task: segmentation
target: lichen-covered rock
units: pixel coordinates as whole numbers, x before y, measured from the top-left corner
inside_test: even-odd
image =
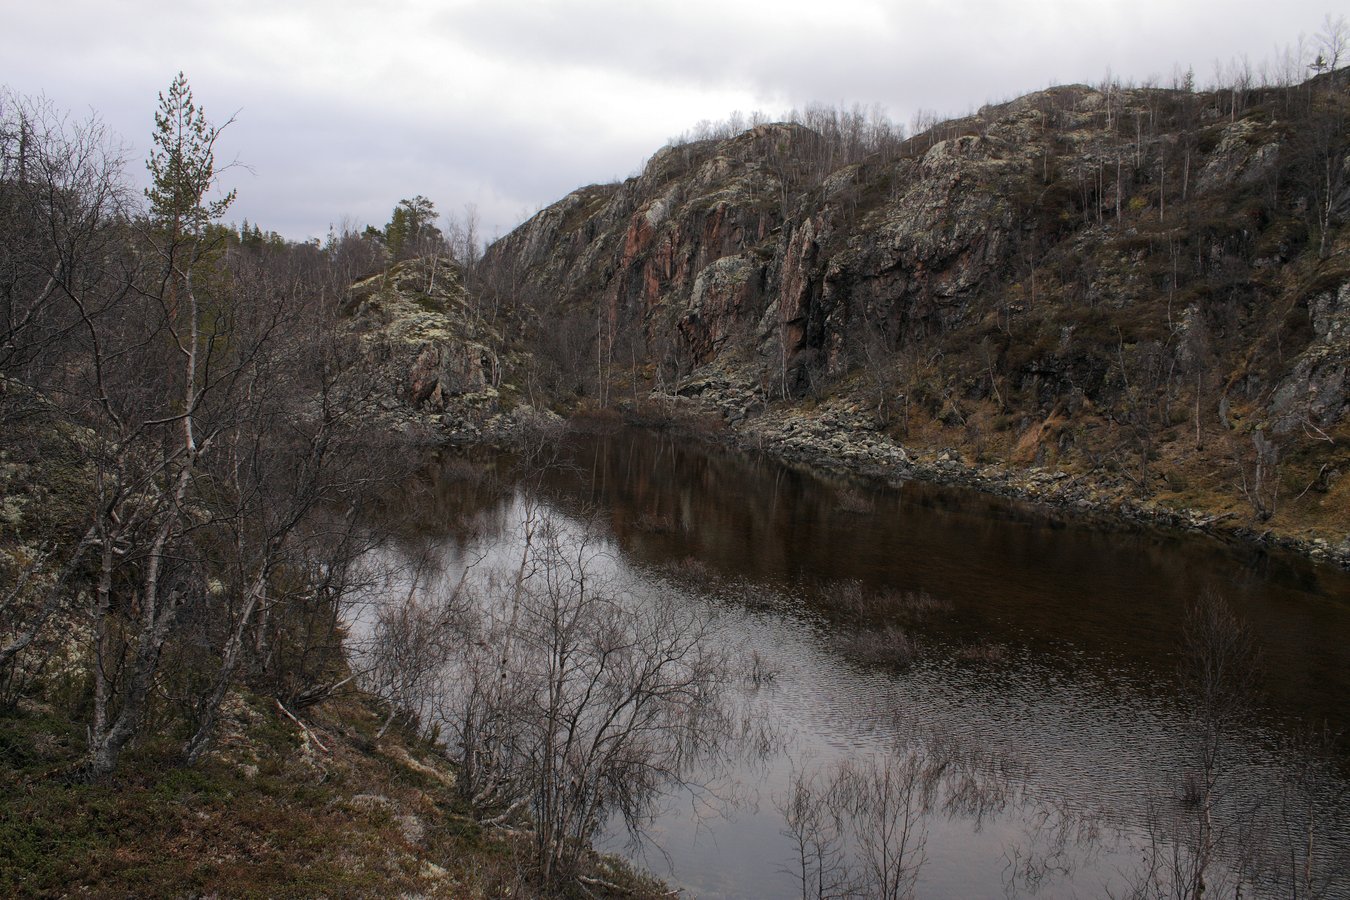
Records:
[[[492,437],[520,426],[525,419],[503,414],[503,391],[509,389],[509,367],[519,358],[506,350],[504,338],[487,325],[462,285],[458,266],[441,257],[401,262],[388,271],[352,286],[347,303],[351,328],[358,334],[367,354],[378,363],[385,396],[380,405],[399,428],[432,429],[452,439],[474,440]]]
[[[679,324],[680,332],[690,346],[695,359],[704,362],[714,357],[730,337],[741,329],[747,319],[758,308],[763,276],[763,267],[742,256],[728,256],[712,262],[699,273]]]
[[[1242,119],[1225,127],[1216,149],[1212,152],[1197,179],[1197,189],[1202,193],[1222,189],[1234,184],[1254,184],[1271,173],[1280,151],[1278,142],[1267,139],[1261,124],[1249,119]]]
[[[1350,302],[1350,280],[1335,291],[1328,291],[1314,297],[1309,304],[1309,315],[1316,338],[1295,360],[1291,370],[1273,393],[1269,406],[1269,414],[1277,433],[1286,433],[1301,426],[1314,427],[1325,431],[1350,413]]]
[[[733,137],[665,147],[622,184],[584,188],[537,215],[488,249],[483,265],[544,331],[560,315],[590,334],[571,342],[573,361],[591,356],[593,378],[666,392],[672,384],[736,424],[773,414],[770,406],[864,398],[873,429],[901,433],[918,447],[952,448],[968,459],[1070,466],[1087,473],[1113,497],[1167,493],[1238,505],[1254,427],[1275,437],[1285,466],[1280,478],[1305,484],[1338,467],[1349,424],[1346,291],[1321,287],[1344,278],[1350,211],[1344,168],[1350,74],[1311,82],[1300,102],[1284,89],[1236,93],[1072,85],[1041,91],[867,150],[797,124],[762,124]],[[1334,509],[1344,488],[1304,492],[1300,514],[1343,530]]]

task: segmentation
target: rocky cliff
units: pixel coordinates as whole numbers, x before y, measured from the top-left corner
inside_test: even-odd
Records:
[[[476,304],[464,284],[462,266],[442,255],[397,262],[385,271],[357,282],[348,291],[344,309],[348,326],[359,337],[365,355],[376,364],[381,406],[393,425],[410,431],[427,428],[453,440],[474,441],[505,436],[521,425],[552,416],[519,401],[519,388],[503,376],[530,370],[529,358],[505,351],[504,337]]]
[[[1350,356],[1350,185],[1346,72],[1287,88],[1209,92],[1069,86],[1036,93],[903,140],[888,140],[859,152],[833,136],[795,124],[764,124],[731,138],[667,146],[622,184],[585,187],[544,210],[490,248],[482,270],[496,295],[519,311],[544,359],[551,359],[559,392],[604,404],[621,390],[698,396],[746,434],[782,415],[842,414],[857,432],[899,448],[909,460],[945,458],[969,473],[992,465],[1011,474],[1045,470],[1088,482],[1101,503],[1128,502],[1159,510],[1194,508],[1204,520],[1338,544],[1350,523],[1350,393],[1345,374]]]

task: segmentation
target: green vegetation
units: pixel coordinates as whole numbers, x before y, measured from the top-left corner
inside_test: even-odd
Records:
[[[88,891],[104,897],[207,895],[235,897],[368,896],[487,897],[521,889],[509,841],[475,825],[458,798],[452,770],[436,748],[395,729],[374,741],[382,716],[361,696],[338,697],[307,711],[305,727],[286,719],[269,698],[239,695],[228,703],[219,748],[191,769],[180,765],[175,741],[156,737],[129,751],[116,777],[91,784],[68,776],[80,759],[82,742],[77,725],[54,711],[27,704],[0,716],[0,787],[8,798],[0,808],[0,891],[7,896],[59,896]]]

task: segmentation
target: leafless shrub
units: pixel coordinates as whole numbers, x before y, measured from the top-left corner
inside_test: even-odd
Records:
[[[1030,767],[1026,762],[1005,752],[971,742],[959,735],[945,732],[933,732],[925,738],[925,748],[942,782],[944,812],[972,819],[978,825],[1025,799]]]
[[[981,642],[964,644],[956,651],[956,658],[959,663],[992,665],[1004,662],[1008,652],[1004,645],[987,641]]]
[[[901,626],[889,624],[877,629],[859,629],[846,636],[841,643],[841,650],[851,658],[867,663],[902,668],[907,667],[913,663],[918,654],[917,646]]]
[[[836,796],[835,778],[816,773],[793,772],[789,792],[776,800],[776,806],[784,821],[783,835],[792,841],[794,852],[793,864],[788,870],[797,877],[803,900],[811,898],[839,898],[856,896],[860,887],[850,869],[847,845],[851,826],[840,798]]]
[[[873,513],[874,505],[871,499],[854,489],[844,489],[838,492],[836,504],[840,510],[847,513],[863,515]]]
[[[820,769],[793,771],[789,791],[774,800],[785,824],[782,833],[791,840],[794,852],[788,871],[796,877],[803,898],[912,898],[925,857],[929,825],[933,815],[972,817],[978,823],[1026,799],[1027,770],[1010,757],[941,732],[925,732],[887,752],[866,758],[845,760]]]
[[[1187,771],[1182,778],[1179,801],[1187,807],[1198,807],[1203,797],[1202,781],[1199,775],[1193,771]]]
[[[751,653],[748,663],[745,679],[748,684],[757,687],[769,684],[776,680],[778,673],[756,648]]]
[[[795,853],[790,870],[797,878],[802,898],[912,898],[919,873],[926,858],[928,817],[941,802],[944,773],[951,761],[940,754],[912,749],[859,760],[846,760],[822,772],[794,772],[788,793],[775,802],[785,824],[783,834],[791,840]]]
[[[1086,861],[1092,859],[1103,846],[1103,811],[1095,808],[1081,808],[1062,798],[1052,797],[1031,803],[1026,809],[1024,833],[1021,839],[1005,847],[1004,887],[1006,896],[1048,895],[1048,889],[1057,882],[1068,878]]]
[[[1194,898],[1240,894],[1250,882],[1257,845],[1255,810],[1236,806],[1239,793],[1228,752],[1232,734],[1249,715],[1255,684],[1258,655],[1251,632],[1218,594],[1206,593],[1187,610],[1182,639],[1181,683],[1190,721],[1190,753],[1179,796],[1155,798],[1149,804],[1145,827],[1147,842],[1140,867],[1129,876],[1131,898]]]
[[[452,625],[454,656],[444,670],[436,716],[461,767],[461,789],[485,824],[526,828],[533,871],[541,883],[554,888],[576,880],[594,834],[613,815],[619,816],[637,841],[661,791],[676,787],[701,790],[692,780],[693,763],[716,756],[735,728],[721,696],[729,682],[730,664],[709,643],[715,624],[707,615],[672,598],[631,598],[600,574],[603,549],[590,529],[570,523],[533,501],[526,501],[519,557],[510,565],[482,572],[468,589],[470,614]]]
[[[651,533],[667,533],[674,530],[674,522],[671,516],[665,514],[652,512],[644,512],[638,516],[637,525],[639,530]]]
[[[903,591],[887,587],[873,588],[858,580],[846,580],[831,585],[827,595],[831,610],[846,618],[858,620],[873,620],[881,618],[902,617],[914,621],[921,621],[937,614],[949,612],[954,608],[951,601],[944,598],[938,598],[925,591]]]
[[[1328,831],[1335,827],[1350,789],[1337,773],[1341,735],[1323,726],[1298,728],[1285,742],[1282,750],[1290,762],[1275,790],[1275,819],[1259,860],[1262,881],[1288,896],[1298,898],[1320,898],[1336,896],[1338,879],[1350,869],[1350,849],[1331,839]]]
[[[454,650],[450,642],[457,632],[464,612],[460,598],[453,595],[434,602],[413,590],[400,600],[381,605],[373,632],[363,655],[370,663],[363,676],[363,685],[390,706],[388,716],[376,735],[377,741],[399,717],[418,730],[431,724],[430,713]]]

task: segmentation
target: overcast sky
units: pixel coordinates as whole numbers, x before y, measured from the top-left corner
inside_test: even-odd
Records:
[[[1166,83],[1190,65],[1202,85],[1214,78],[1216,62],[1248,57],[1254,67],[1321,28],[1329,0],[633,0],[49,0],[13,0],[0,15],[0,83],[19,94],[40,95],[81,116],[94,109],[127,145],[130,175],[141,180],[156,99],[178,69],[187,73],[197,100],[217,125],[238,114],[223,136],[221,158],[243,164],[226,176],[239,195],[230,213],[296,240],[322,236],[342,220],[383,225],[397,200],[423,193],[445,214],[477,206],[485,237],[501,233],[578,186],[629,176],[669,138],[704,120],[721,120],[734,110],[779,112],[812,103],[882,105],[895,121],[907,124],[919,108],[954,115],[1054,84],[1099,81],[1106,75]]]

